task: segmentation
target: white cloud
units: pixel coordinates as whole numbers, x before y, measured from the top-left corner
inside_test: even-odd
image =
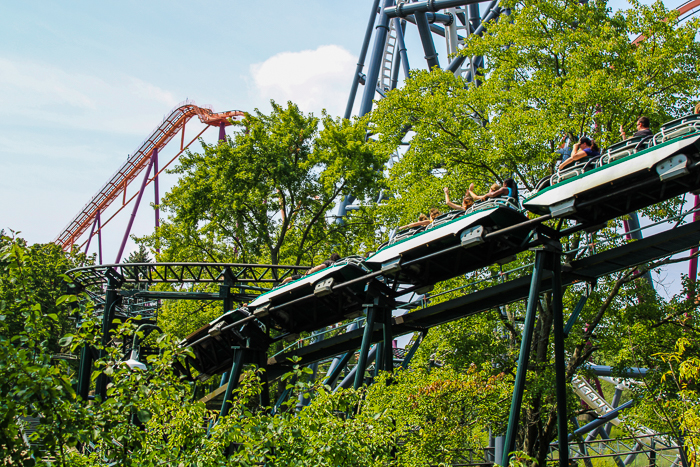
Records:
[[[335,116],[343,115],[358,57],[338,45],[324,45],[316,49],[297,52],[284,52],[274,55],[263,62],[251,65],[250,70],[255,86],[261,95],[267,99],[273,99],[279,103],[284,103],[289,100],[295,103],[304,111],[319,114],[322,108]]]
[[[87,73],[76,71],[68,71],[42,62],[13,60],[0,57],[0,121],[15,121],[19,118],[53,126],[145,135],[154,128],[154,122],[178,102],[170,92],[132,76],[124,75],[113,75],[101,76],[97,73]]]

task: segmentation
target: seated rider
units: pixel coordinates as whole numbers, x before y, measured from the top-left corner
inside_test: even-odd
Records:
[[[497,183],[492,184],[489,192],[484,195],[476,195],[473,191],[473,184],[470,185],[469,193],[471,194],[472,198],[478,201],[483,201],[490,198],[495,198],[504,197],[518,199],[517,186],[512,178],[504,180],[503,186]]]
[[[299,279],[305,275],[309,275],[328,267],[332,266],[336,262],[342,258],[337,253],[333,253],[328,260],[324,261],[319,265],[313,267],[305,272],[305,274],[295,274],[289,277],[285,278],[282,282],[282,284]]]
[[[410,228],[422,226],[426,226],[433,222],[437,217],[441,215],[440,211],[436,208],[430,208],[430,219],[426,218],[425,214],[421,214],[418,221],[399,227],[398,231]]]
[[[650,122],[649,118],[645,116],[642,116],[637,119],[636,124],[637,131],[633,135],[632,137],[644,137],[653,135],[653,134],[650,128]],[[626,134],[624,130],[623,125],[620,125],[620,135],[623,140],[627,139]]]
[[[454,210],[463,210],[465,211],[474,204],[474,200],[469,190],[465,194],[462,200],[461,206],[451,202],[449,196],[449,189],[446,187],[444,187],[443,190],[445,194],[445,202],[447,206]],[[473,189],[473,184],[469,187]]]
[[[560,171],[570,165],[583,159],[588,159],[600,155],[600,152],[596,143],[587,137],[582,137],[573,147],[571,157],[560,164],[558,170]]]

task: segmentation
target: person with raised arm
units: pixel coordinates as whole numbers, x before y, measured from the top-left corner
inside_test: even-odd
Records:
[[[474,199],[470,193],[470,189],[473,189],[473,184],[471,184],[469,189],[466,192],[462,200],[462,204],[458,205],[450,201],[449,192],[448,186],[443,188],[445,196],[445,202],[447,206],[454,210],[463,210],[465,211],[474,204]]]

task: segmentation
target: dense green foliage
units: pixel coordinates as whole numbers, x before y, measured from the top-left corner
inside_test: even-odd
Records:
[[[479,86],[438,70],[414,73],[401,89],[389,92],[366,119],[349,121],[303,114],[295,105],[274,105],[271,114],[248,113],[232,139],[184,156],[175,172],[182,178],[160,205],[168,217],[155,234],[141,240],[160,261],[197,261],[316,264],[334,251],[344,255],[365,253],[384,242],[388,228],[407,223],[433,205],[444,209],[442,188],[448,186],[456,199],[472,181],[482,193],[491,182],[513,177],[527,190],[552,170],[558,155],[554,151],[564,135],[591,135],[603,146],[617,141],[620,124],[629,129],[638,115],[647,114],[655,125],[690,111],[690,102],[698,95],[700,50],[695,40],[696,20],[676,28],[673,15],[659,3],[613,14],[604,2],[526,0],[511,3],[511,16],[488,25],[488,34],[469,37],[463,54],[485,56]],[[166,300],[157,317],[164,334],[148,338],[153,350],[146,372],[127,368],[122,343],[132,339],[138,319],[117,323],[103,348],[99,312],[82,295],[79,302],[63,295],[62,273],[87,261],[81,254],[64,254],[57,245],[27,245],[20,240],[2,236],[0,262],[0,447],[3,465],[33,465],[51,457],[56,465],[309,465],[420,465],[459,461],[466,450],[483,448],[489,433],[503,434],[520,345],[524,304],[514,303],[435,328],[427,335],[409,369],[381,376],[368,389],[334,391],[308,379],[310,370],[298,366],[278,384],[292,394],[275,416],[271,408],[257,406],[261,387],[254,371],[248,372],[233,395],[230,413],[221,419],[197,399],[194,384],[178,377],[172,365],[189,355],[175,341],[222,313],[219,303]],[[688,443],[697,453],[699,333],[696,284],[689,282],[679,295],[664,301],[641,277],[674,260],[668,259],[617,273],[594,284],[571,285],[564,295],[566,319],[584,293],[590,295],[566,341],[567,377],[585,373],[584,362],[655,369],[632,392],[638,403],[625,422],[631,433],[639,424],[678,436],[686,429]],[[551,294],[541,295],[518,442],[522,461],[544,463],[549,443],[556,438]],[[431,305],[526,274],[533,255],[527,251],[507,266],[495,265],[437,285]],[[77,374],[75,361],[53,358],[60,351],[76,354],[88,346],[106,353],[96,361],[92,384],[100,371],[111,379],[105,400],[81,401],[74,390]],[[618,236],[619,220],[593,233],[580,233],[564,240],[564,261],[627,242]],[[364,205],[340,223],[330,212],[339,198],[352,194]],[[680,199],[644,210],[649,218],[665,218],[683,203]],[[386,159],[409,137],[412,145],[390,170],[381,171]],[[40,418],[41,424],[28,443],[21,437],[22,418]],[[570,391],[569,412],[573,416],[590,413]],[[314,394],[309,407],[296,411],[297,397]],[[151,260],[143,247],[128,259],[134,263]],[[187,284],[177,291],[215,291],[212,287]],[[640,34],[647,39],[631,46],[629,38]],[[373,205],[380,189],[384,189],[384,202]],[[517,266],[525,268],[506,274],[502,271]],[[462,290],[465,280],[479,283]]]

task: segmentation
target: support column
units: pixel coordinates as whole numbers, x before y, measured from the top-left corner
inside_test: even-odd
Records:
[[[97,222],[97,216],[96,216],[91,228],[90,234],[89,235],[84,253],[85,254],[87,255],[95,229]],[[97,212],[99,213],[99,209]]]
[[[371,111],[372,105],[376,91],[376,87],[383,58],[384,47],[389,30],[389,18],[386,14],[386,8],[394,6],[394,0],[383,0],[382,4],[382,8],[376,28],[375,40],[372,54],[368,68],[365,87],[359,110],[359,116],[363,116]]]
[[[154,161],[153,154],[147,168],[146,173],[143,179],[140,190],[137,197],[131,216],[128,222],[126,230],[119,250],[116,258],[115,263],[119,263],[121,259],[126,243],[129,237],[130,231],[132,226],[142,198]],[[154,153],[156,153],[156,148],[154,148]]]
[[[425,13],[423,12],[416,12],[414,15],[417,27],[421,40],[429,70],[431,70],[435,67],[440,68],[437,51],[436,51],[429,23]]]
[[[569,461],[567,414],[567,402],[566,375],[564,340],[562,292],[560,253],[561,255],[561,250],[549,254],[552,261],[552,291],[553,325],[555,360],[555,376],[556,386],[557,408],[558,437],[559,441],[559,467],[568,467]]]
[[[81,350],[81,354],[78,378],[77,393],[84,401],[88,400],[89,389],[90,385],[92,369],[92,349],[86,344]]]
[[[102,235],[101,228],[100,211],[98,210],[96,214],[97,225],[98,231],[97,236],[98,234],[98,258],[99,264],[103,264],[102,247]]]
[[[224,142],[226,141],[225,122],[221,121],[219,125],[219,132],[218,141],[220,142]]]
[[[689,279],[693,284],[697,278],[697,266],[698,262],[697,257],[692,257],[698,252],[698,248],[695,247],[690,250],[689,273],[688,272]],[[694,209],[698,209],[700,206],[700,195],[694,195]],[[693,214],[693,222],[697,222],[700,218],[700,212],[696,210]],[[687,298],[690,299],[690,293]]]
[[[420,344],[425,337],[427,333],[429,328],[421,332],[405,357],[402,363],[402,368],[407,369]]]
[[[109,345],[110,339],[110,333],[115,316],[116,307],[120,304],[121,298],[117,292],[122,282],[114,271],[110,269],[111,273],[107,272],[108,281],[105,299],[102,324],[102,334],[101,343],[103,347],[99,352],[99,359],[106,358],[107,353],[105,348]],[[100,396],[103,402],[106,398],[106,389],[108,377],[104,373],[100,373],[96,382],[96,389],[95,393]],[[88,374],[92,372],[86,368],[85,370]]]
[[[407,53],[407,49],[405,44],[404,35],[406,25],[406,21],[398,18],[393,18],[396,35],[396,43],[398,51],[397,57],[392,72],[392,90],[398,85],[399,64],[402,68],[404,73],[404,78],[407,79],[410,74],[410,68]]]
[[[384,316],[383,331],[383,342],[384,360],[383,369],[388,372],[393,373],[393,344],[392,321],[392,314],[391,309],[385,309],[383,311]]]
[[[243,360],[245,349],[239,347],[234,349],[234,358],[231,370],[230,369],[228,383],[219,416],[219,418],[225,417],[230,409],[231,405],[231,397],[233,389],[237,386],[240,376],[243,364]]]
[[[364,38],[353,80],[349,97],[346,107],[344,118],[347,119],[351,117],[356,95],[370,40],[371,39],[372,29],[375,23],[379,4],[379,0],[374,0],[373,3]]]
[[[364,379],[364,375],[367,364],[369,350],[371,343],[377,309],[378,300],[376,298],[373,303],[365,306],[366,314],[366,320],[363,337],[356,369],[354,384],[354,388],[358,389],[362,386]]]
[[[531,285],[528,298],[526,316],[524,324],[513,395],[511,403],[508,427],[504,444],[501,465],[505,466],[509,465],[510,453],[515,450],[515,442],[519,421],[526,379],[526,375],[534,330],[535,317],[539,300],[540,285],[546,255],[545,251],[541,249],[536,251],[536,258],[531,280]]]
[[[160,199],[159,195],[158,162],[158,148],[156,147],[153,151],[153,161],[154,183],[154,193],[155,215],[155,225],[156,231],[160,227],[159,217],[159,209]],[[160,249],[156,247],[156,252],[160,254]]]

